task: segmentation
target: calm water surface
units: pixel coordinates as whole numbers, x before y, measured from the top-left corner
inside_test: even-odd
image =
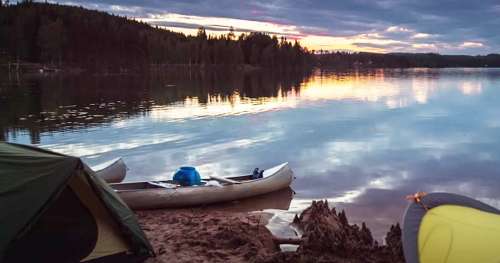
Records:
[[[297,177],[292,187],[296,193],[288,211],[274,220],[285,221],[309,204],[311,199],[327,199],[333,204],[344,209],[355,222],[366,221],[376,236],[381,237],[392,223],[400,220],[406,206],[405,195],[417,191],[444,191],[470,195],[500,208],[500,84],[500,69],[431,69],[381,70],[351,72],[315,71],[311,73],[289,74],[180,73],[175,72],[145,76],[115,76],[107,77],[85,76],[60,77],[56,76],[15,78],[4,76],[0,82],[0,136],[7,141],[37,145],[68,154],[80,156],[91,165],[122,156],[130,169],[126,180],[155,180],[169,177],[176,168],[182,165],[195,165],[203,175],[216,174],[224,176],[249,172],[255,167],[265,168],[283,162],[289,162]]]

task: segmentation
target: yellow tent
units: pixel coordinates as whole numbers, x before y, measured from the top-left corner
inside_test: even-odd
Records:
[[[463,196],[445,193],[433,193],[422,197],[420,202],[410,204],[404,216],[403,229],[403,246],[406,262],[413,263],[500,263],[500,211],[479,201]]]

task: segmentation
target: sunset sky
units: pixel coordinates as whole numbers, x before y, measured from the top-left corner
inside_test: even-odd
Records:
[[[232,25],[237,33],[257,31],[284,36],[290,39],[298,39],[302,44],[310,49],[388,52],[436,52],[444,54],[484,54],[500,52],[500,1],[496,0],[471,1],[467,0],[406,0],[402,1],[392,0],[377,1],[373,0],[342,0],[328,1],[306,0],[286,1],[282,0],[272,1],[251,0],[247,1],[223,0],[207,0],[203,1],[191,0],[177,1],[167,0],[143,1],[133,0],[123,1],[107,0],[101,1],[86,0],[82,1],[61,2],[65,4],[82,6],[125,16],[188,34],[195,34],[198,27],[204,26],[209,34],[225,34]]]

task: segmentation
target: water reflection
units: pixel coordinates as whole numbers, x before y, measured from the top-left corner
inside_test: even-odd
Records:
[[[103,125],[131,118],[148,116],[151,112],[153,117],[165,120],[173,120],[194,117],[233,114],[266,110],[273,107],[271,103],[280,104],[282,96],[291,90],[298,89],[301,83],[306,82],[312,72],[253,72],[247,73],[227,71],[191,71],[177,69],[145,75],[128,75],[94,76],[83,75],[69,76],[53,76],[41,78],[32,75],[15,82],[0,75],[0,110],[3,114],[0,120],[0,140],[15,140],[19,135],[28,133],[33,144],[40,143],[40,133],[60,132],[85,129]]]
[[[0,122],[2,139],[13,140],[21,133],[29,133],[32,143],[40,143],[40,133],[79,130],[107,124],[130,118],[149,116],[160,121],[176,121],[191,118],[213,117],[261,112],[285,108],[293,108],[306,102],[318,103],[322,101],[345,100],[364,102],[380,102],[391,108],[401,108],[416,103],[426,103],[431,96],[441,90],[448,79],[453,82],[457,78],[496,78],[499,73],[493,70],[475,70],[463,69],[460,76],[456,71],[423,69],[403,70],[379,70],[339,72],[325,71],[290,73],[260,73],[246,74],[239,72],[227,72],[223,74],[217,71],[205,72],[168,71],[157,74],[134,76],[55,76],[42,78],[30,77],[14,83],[4,80],[0,91],[1,99],[0,109],[5,113]],[[482,91],[482,81],[465,80],[458,83],[457,87],[464,95],[479,95]]]
[[[241,97],[239,93],[235,92],[233,95],[225,97],[208,95],[209,97],[207,102],[201,103],[197,97],[193,98],[186,98],[182,103],[178,103],[171,105],[157,107],[153,107],[151,111],[151,118],[160,121],[173,121],[197,118],[231,116],[245,114],[251,114],[295,106],[296,104],[294,97],[284,96],[280,89],[276,97],[265,97],[255,98]]]
[[[497,99],[500,95],[500,69],[425,69],[399,70],[395,69],[348,72],[321,71],[289,75],[266,73],[241,74],[205,73],[174,73],[157,76],[139,76],[99,78],[78,77],[79,81],[63,78],[28,80],[22,85],[4,87],[0,90],[2,117],[0,121],[6,140],[24,143],[38,143],[47,148],[82,157],[92,165],[122,155],[130,168],[128,180],[157,179],[168,177],[178,167],[185,164],[196,165],[203,175],[230,175],[248,173],[256,167],[264,168],[288,161],[298,176],[292,187],[297,193],[283,218],[289,218],[309,204],[310,200],[324,198],[345,209],[355,222],[365,220],[379,239],[387,230],[389,225],[399,219],[406,204],[403,196],[416,191],[445,191],[469,195],[499,207],[500,168],[500,106]],[[42,122],[29,121],[43,115],[49,120]],[[59,118],[69,113],[68,120]],[[77,126],[66,123],[77,121]]]
[[[294,194],[291,188],[288,188],[266,194],[249,198],[242,199],[230,202],[225,203],[215,204],[200,207],[200,209],[207,210],[220,211],[243,212],[263,211],[276,210],[282,210],[286,211],[290,208],[290,204]]]

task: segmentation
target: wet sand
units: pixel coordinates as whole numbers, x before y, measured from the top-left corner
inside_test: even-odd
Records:
[[[330,208],[326,202],[316,202],[297,216],[292,224],[302,232],[297,251],[285,252],[281,251],[276,238],[265,226],[271,215],[267,213],[246,212],[215,210],[203,208],[138,211],[137,215],[144,230],[154,248],[157,257],[149,259],[146,263],[187,262],[341,262],[404,262],[402,254],[401,241],[401,230],[398,224],[391,227],[383,246],[374,240],[369,229],[363,223],[361,226],[349,224],[348,218],[343,211],[337,212],[334,208]]]

